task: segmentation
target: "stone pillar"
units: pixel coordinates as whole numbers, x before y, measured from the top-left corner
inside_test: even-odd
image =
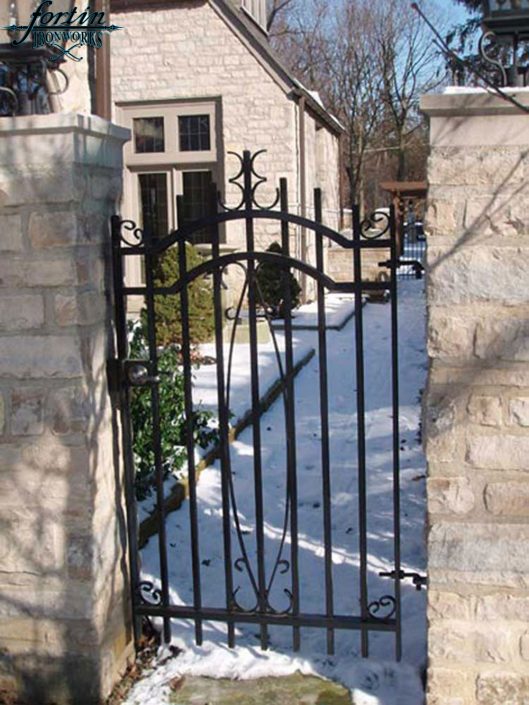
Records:
[[[34,705],[99,703],[108,693],[132,652],[121,474],[115,420],[107,390],[105,364],[111,349],[108,217],[116,210],[122,183],[122,146],[130,133],[99,118],[68,114],[0,119],[0,691],[0,702],[8,701],[5,692],[15,692],[20,702]]]
[[[429,559],[429,650],[428,705],[515,705],[529,702],[529,143],[529,115],[500,98],[483,92],[425,97],[421,106],[431,121],[431,154],[429,163],[428,334],[430,369],[425,411],[428,470]],[[529,93],[520,92],[517,99],[529,108]]]

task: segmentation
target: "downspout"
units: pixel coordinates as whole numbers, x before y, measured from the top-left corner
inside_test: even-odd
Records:
[[[301,217],[306,217],[307,213],[306,180],[306,127],[305,122],[306,100],[305,96],[301,95],[299,99],[299,172],[300,194],[300,213]],[[301,227],[301,260],[307,263],[307,236],[306,229]],[[302,299],[305,303],[307,299],[307,278],[305,273],[301,273],[301,279]]]
[[[339,225],[340,231],[343,231],[345,227],[344,216],[345,191],[344,174],[344,156],[343,152],[344,148],[344,133],[340,133],[338,140],[338,159],[339,181]]]
[[[110,36],[104,36],[102,47],[97,49],[92,48],[90,53],[92,93],[92,112],[97,115],[111,121],[112,115],[111,88],[110,63],[111,54],[110,47]],[[105,20],[110,21],[110,4],[109,0],[95,0],[94,5],[95,12],[105,12]]]

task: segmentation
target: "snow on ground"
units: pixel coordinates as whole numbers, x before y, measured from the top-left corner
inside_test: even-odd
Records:
[[[336,680],[351,688],[356,705],[421,705],[423,698],[419,674],[426,659],[425,595],[404,582],[402,592],[404,658],[402,664],[395,664],[393,634],[370,634],[371,659],[359,659],[359,638],[356,632],[336,632],[336,657],[326,656],[324,630],[302,628],[302,652],[292,653],[292,630],[285,627],[270,627],[271,650],[260,651],[257,626],[242,625],[237,628],[237,648],[231,652],[226,645],[226,628],[220,623],[204,623],[205,644],[200,649],[194,645],[194,626],[188,621],[173,622],[173,644],[184,650],[180,656],[159,666],[132,690],[126,705],[160,705],[169,701],[168,682],[177,675],[187,675],[249,679],[302,672]],[[328,332],[333,554],[335,612],[358,616],[359,580],[355,391],[355,343],[353,318],[341,332]],[[392,593],[392,582],[378,577],[380,571],[393,569],[390,336],[390,305],[369,304],[364,308],[368,471],[368,541],[369,597],[371,601]],[[426,371],[425,312],[422,281],[399,282],[401,417],[401,488],[403,569],[425,572],[425,463],[418,438],[420,426],[420,390],[424,387]],[[298,463],[301,606],[302,612],[325,613],[324,590],[322,487],[320,456],[319,370],[317,355],[296,378],[296,423]],[[286,501],[284,406],[280,398],[262,418],[266,556],[269,576],[276,560],[282,535]],[[225,604],[220,476],[218,464],[202,473],[199,486],[200,541],[203,605],[222,608]],[[167,522],[172,601],[176,604],[193,604],[188,504],[168,517]],[[230,449],[239,514],[250,559],[255,561],[253,460],[252,431],[250,427]],[[156,539],[152,539],[142,554],[144,578],[156,582],[159,574]],[[290,587],[290,573],[278,574],[270,593],[270,602],[280,611],[288,606],[284,591]],[[233,571],[240,589],[237,597],[244,607],[251,608],[253,595],[246,574]],[[317,348],[316,331],[295,331],[302,345]],[[233,531],[234,561],[241,556]],[[289,558],[289,537],[283,558]]]
[[[354,314],[355,308],[355,297],[351,294],[342,294],[332,293],[325,296],[326,308],[326,318],[327,328],[332,329],[341,329]],[[318,305],[316,301],[302,306],[297,309],[293,316],[293,329],[317,329],[318,325]],[[278,329],[284,329],[284,321],[280,319],[273,323],[274,327]]]
[[[250,365],[250,355],[249,346],[244,344],[236,344],[233,348],[230,377],[230,396],[229,405],[232,415],[230,426],[235,427],[251,408],[251,391],[248,381]],[[201,366],[193,370],[193,401],[197,409],[210,412],[218,418],[217,366],[213,364]],[[266,398],[267,394],[277,381],[279,376],[277,366],[276,349],[272,338],[268,343],[259,345],[258,357],[260,390],[261,399]],[[314,351],[314,347],[295,335],[293,339],[293,355],[294,365],[302,364]],[[150,495],[140,502],[138,508],[139,523],[153,514],[156,504],[156,494],[153,490]],[[178,482],[181,472],[167,476],[164,483],[165,493],[169,494]],[[200,345],[201,356],[214,358],[217,350],[214,343]],[[277,348],[284,368],[285,362],[285,338],[279,333],[276,337]],[[332,320],[336,317],[336,303],[333,299],[326,302],[326,310]],[[224,355],[226,377],[229,365],[230,344],[224,344]],[[198,463],[211,448],[202,449],[197,446],[194,460]]]
[[[249,383],[250,357],[249,344],[235,344],[234,349],[231,377],[229,407],[233,415],[230,424],[235,425],[246,413],[251,407],[251,391]],[[202,365],[194,372],[193,389],[193,401],[203,409],[217,414],[218,404],[217,375],[217,365]],[[279,378],[274,343],[271,341],[265,344],[260,344],[258,354],[260,393],[261,399],[270,389]],[[298,364],[314,350],[314,346],[304,341],[301,336],[295,335],[293,339],[293,351],[294,365]],[[215,357],[215,344],[201,344],[200,349],[202,355],[211,357]],[[285,345],[284,336],[278,335],[276,339],[283,366],[285,365]],[[227,370],[230,345],[226,344],[224,348],[225,366]]]

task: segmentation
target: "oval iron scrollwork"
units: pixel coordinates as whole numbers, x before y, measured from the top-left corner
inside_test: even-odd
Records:
[[[375,211],[363,220],[360,227],[362,238],[369,240],[375,240],[381,238],[389,232],[391,227],[391,217],[388,212],[380,210],[381,211]]]
[[[284,588],[283,593],[289,599],[286,608],[278,609],[271,604],[271,594],[278,575],[287,575],[291,569],[290,562],[283,557],[286,542],[291,505],[290,487],[287,481],[285,505],[285,515],[281,540],[269,579],[264,589],[260,588],[250,560],[244,532],[241,526],[233,477],[230,472],[228,480],[235,529],[241,557],[234,561],[234,566],[237,572],[246,574],[250,584],[252,597],[257,602],[252,609],[245,609],[239,602],[242,586],[237,586],[231,596],[232,608],[244,614],[262,612],[275,615],[288,615],[293,611],[294,597],[290,590]],[[258,281],[259,265],[252,273],[241,263],[237,263],[246,276],[238,304],[226,311],[226,316],[233,324],[228,361],[225,407],[230,408],[230,399],[233,359],[236,329],[240,322],[243,305],[251,286],[255,290],[256,303],[262,312],[261,316],[267,321],[273,345],[283,390],[283,398],[286,394],[286,377],[279,344],[274,326],[272,325],[273,313],[266,304],[265,298]]]

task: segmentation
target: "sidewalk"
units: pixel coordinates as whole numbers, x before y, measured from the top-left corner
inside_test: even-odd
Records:
[[[248,343],[239,343],[234,346],[232,364],[229,372],[230,344],[225,344],[223,348],[226,381],[230,376],[229,405],[232,415],[231,422],[231,442],[235,441],[251,422],[250,350]],[[259,381],[260,387],[260,415],[264,414],[282,393],[282,384],[275,346],[273,341],[258,346]],[[299,374],[315,355],[315,347],[304,340],[300,331],[317,330],[317,303],[301,306],[294,314],[293,354],[295,376]],[[194,372],[193,389],[193,401],[195,405],[216,415],[218,409],[217,368],[215,364],[201,366]],[[341,330],[354,315],[355,307],[354,297],[350,295],[330,294],[325,297],[328,330]],[[140,536],[140,546],[158,531],[158,522],[153,513],[156,502],[154,495],[139,504]],[[168,478],[166,485],[166,509],[168,513],[179,509],[186,496],[186,485],[175,478]],[[285,366],[285,339],[281,320],[272,324],[284,372]],[[200,473],[217,459],[217,449],[213,448],[196,457],[197,472]],[[206,358],[214,359],[216,354],[215,343],[200,345],[201,354]]]
[[[175,679],[170,686],[174,690],[169,701],[173,705],[232,705],[291,705],[351,705],[352,701],[347,689],[337,684],[312,677],[295,675],[287,678],[266,678],[250,682],[245,681],[216,680],[204,678],[189,678]]]

